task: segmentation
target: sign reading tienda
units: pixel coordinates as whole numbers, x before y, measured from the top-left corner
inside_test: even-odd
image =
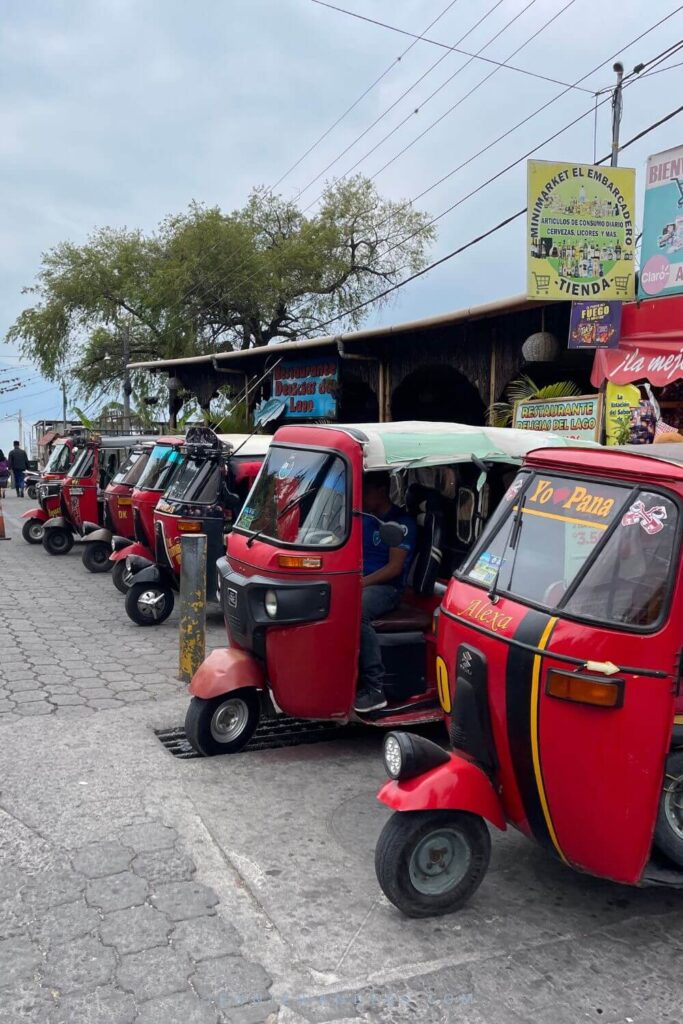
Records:
[[[272,394],[273,398],[285,402],[284,418],[336,419],[337,413],[337,400],[339,369],[338,360],[333,359],[314,361],[284,361],[273,369],[273,381]]]

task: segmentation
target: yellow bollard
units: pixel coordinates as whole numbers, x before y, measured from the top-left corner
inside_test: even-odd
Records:
[[[207,538],[205,534],[182,535],[181,542],[179,672],[179,679],[187,685],[205,658],[206,584]]]

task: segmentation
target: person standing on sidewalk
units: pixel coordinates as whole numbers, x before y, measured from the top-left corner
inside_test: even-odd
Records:
[[[8,462],[14,477],[14,485],[18,497],[24,497],[24,475],[28,467],[28,458],[25,451],[21,448],[19,440],[14,440],[13,448],[9,455]]]
[[[10,471],[9,468],[9,464],[2,449],[0,449],[0,499],[6,499],[6,490],[9,480]]]

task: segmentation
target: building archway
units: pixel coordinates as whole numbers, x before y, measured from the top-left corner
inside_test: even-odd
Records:
[[[342,371],[342,377],[339,401],[338,418],[340,422],[354,423],[377,422],[379,418],[379,409],[377,395],[370,385],[358,375],[348,371],[345,366]]]
[[[393,420],[427,420],[481,425],[485,423],[485,407],[477,388],[462,374],[449,365],[439,364],[423,366],[407,375],[392,393],[391,410]]]

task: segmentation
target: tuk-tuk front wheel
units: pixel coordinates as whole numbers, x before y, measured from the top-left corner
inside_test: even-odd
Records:
[[[113,564],[112,575],[112,581],[117,590],[124,595],[128,593],[130,582],[131,573],[127,569],[125,563],[125,559],[117,561]]]
[[[110,562],[109,557],[111,550],[110,545],[104,542],[94,541],[84,545],[82,560],[84,566],[90,573],[100,573],[110,571],[113,563]]]
[[[387,897],[404,915],[415,918],[448,914],[458,910],[469,900],[481,883],[488,867],[491,847],[488,829],[482,818],[466,812],[440,810],[440,811],[395,812],[384,827],[378,840],[375,853],[375,869],[380,886]]]
[[[45,550],[51,555],[57,556],[67,554],[73,546],[74,540],[72,533],[60,527],[56,527],[51,529],[43,531],[42,543]]]
[[[36,485],[32,484],[27,487],[26,493],[28,497],[33,500],[37,500],[38,497]]]
[[[243,689],[208,700],[196,697],[192,698],[186,714],[185,725],[186,736],[194,749],[204,756],[213,756],[221,754],[235,753],[243,749],[251,738],[258,724],[260,710],[258,696],[255,690]]]
[[[125,605],[126,612],[133,622],[142,626],[152,626],[161,624],[168,618],[174,608],[174,593],[170,587],[153,583],[138,583],[130,586],[126,592]]]
[[[35,545],[41,543],[43,538],[44,533],[43,524],[41,520],[37,518],[28,519],[23,525],[22,530],[22,537],[27,543]]]
[[[669,755],[666,762],[664,782],[654,836],[654,845],[679,866],[683,868],[683,750],[676,750]]]

